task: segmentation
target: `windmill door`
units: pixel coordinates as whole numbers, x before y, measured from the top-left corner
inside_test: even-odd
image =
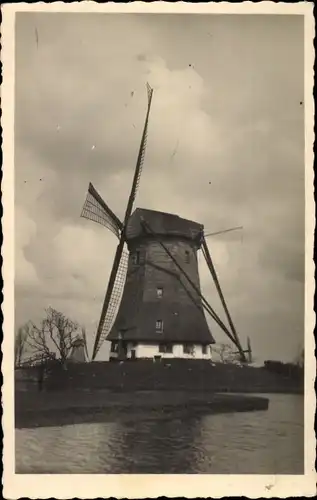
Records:
[[[118,348],[118,358],[119,360],[123,360],[126,359],[127,355],[127,345],[126,341],[120,340],[119,339]]]

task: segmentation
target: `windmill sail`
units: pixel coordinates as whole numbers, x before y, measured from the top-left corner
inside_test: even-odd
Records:
[[[126,277],[128,264],[128,253],[123,249],[120,257],[120,243],[118,246],[112,273],[109,282],[112,288],[109,300],[105,301],[102,311],[97,333],[93,354],[93,360],[110,331],[115,319],[121,300]]]
[[[247,341],[247,346],[248,358],[248,362],[251,363],[253,362],[253,360],[251,344],[250,338],[248,336]]]
[[[153,90],[147,82],[148,105],[146,117],[140,146],[134,176],[130,195],[128,201],[124,222],[125,226],[132,212],[133,205],[139,185],[144,160],[145,156],[145,152],[147,143],[147,138],[148,124],[151,105],[153,93]]]
[[[243,226],[239,226],[235,227],[219,231],[205,234],[205,238],[208,237],[222,234],[234,231],[243,229]]]
[[[213,279],[221,301],[229,324],[231,329],[232,334],[234,338],[234,342],[238,349],[242,361],[246,363],[246,357],[242,347],[237,333],[230,314],[226,303],[224,297],[217,275],[216,271],[213,264],[207,244],[205,239],[203,235],[202,240],[202,248],[203,254],[210,272]]]
[[[106,338],[109,333],[117,312],[121,299],[126,277],[128,257],[124,251],[125,241],[125,229],[132,211],[133,205],[140,180],[144,160],[147,141],[147,137],[148,123],[153,93],[153,89],[147,83],[148,105],[144,127],[135,170],[130,195],[129,196],[119,243],[116,252],[106,294],[98,327],[94,346],[92,359],[95,359],[96,355],[99,350],[102,343]]]
[[[120,232],[122,229],[122,222],[118,218],[112,211],[104,201],[91,183],[89,185],[87,196],[82,210],[81,217],[91,220],[100,224],[106,227],[110,230],[119,238],[120,236]]]

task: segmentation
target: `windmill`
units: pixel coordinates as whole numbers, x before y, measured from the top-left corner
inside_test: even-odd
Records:
[[[94,360],[102,344],[106,339],[111,342],[111,358],[123,359],[134,358],[176,357],[209,359],[211,355],[210,345],[215,342],[207,324],[205,313],[209,315],[221,328],[237,348],[242,362],[248,362],[231,318],[205,238],[203,225],[172,214],[139,208],[132,213],[133,206],[140,180],[146,147],[148,126],[153,93],[153,89],[147,84],[148,103],[144,127],[131,189],[127,204],[123,221],[118,218],[90,182],[81,216],[103,225],[111,231],[119,240],[112,267],[94,343],[92,358]],[[230,327],[227,327],[203,295],[200,288],[197,253],[200,249],[202,252],[222,303]]]
[[[85,337],[82,337],[82,338],[78,336],[74,341],[72,345],[72,349],[68,358],[68,361],[74,363],[82,363],[86,361],[88,359],[86,345]]]

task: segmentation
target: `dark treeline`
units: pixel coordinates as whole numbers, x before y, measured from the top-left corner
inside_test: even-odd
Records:
[[[273,370],[248,366],[241,367],[233,364],[223,363],[211,364],[202,360],[171,360],[156,363],[151,360],[139,360],[135,362],[113,363],[108,362],[70,363],[63,367],[60,363],[52,362],[45,372],[44,388],[48,391],[73,390],[82,389],[92,391],[100,389],[106,389],[112,391],[160,390],[166,391],[177,390],[204,392],[275,393],[303,393],[303,377],[282,376]],[[36,390],[37,367],[32,367],[16,372],[16,390]]]
[[[304,370],[300,364],[290,363],[285,363],[278,361],[266,360],[264,364],[265,369],[271,372],[294,380],[298,380],[302,378]]]

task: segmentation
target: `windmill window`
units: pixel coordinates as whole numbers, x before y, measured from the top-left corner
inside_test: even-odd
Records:
[[[193,354],[194,352],[194,345],[192,344],[184,344],[183,347],[183,352],[186,354]]]
[[[114,341],[112,341],[111,346],[111,352],[115,352],[114,353],[118,351],[118,343]]]
[[[140,253],[141,252],[137,251],[133,254],[132,259],[133,264],[139,264],[140,262]]]
[[[185,262],[188,263],[190,262],[190,255],[188,250],[186,250],[185,253]]]
[[[166,353],[173,353],[173,344],[167,344],[166,347]]]
[[[163,294],[163,288],[159,288],[161,287],[157,288],[157,298],[162,298]]]
[[[203,355],[207,354],[207,347],[208,346],[204,345],[202,347],[202,353]]]
[[[159,352],[162,353],[173,353],[173,344],[160,344],[159,347]]]
[[[159,332],[163,332],[163,321],[161,320],[156,320],[156,331]]]

